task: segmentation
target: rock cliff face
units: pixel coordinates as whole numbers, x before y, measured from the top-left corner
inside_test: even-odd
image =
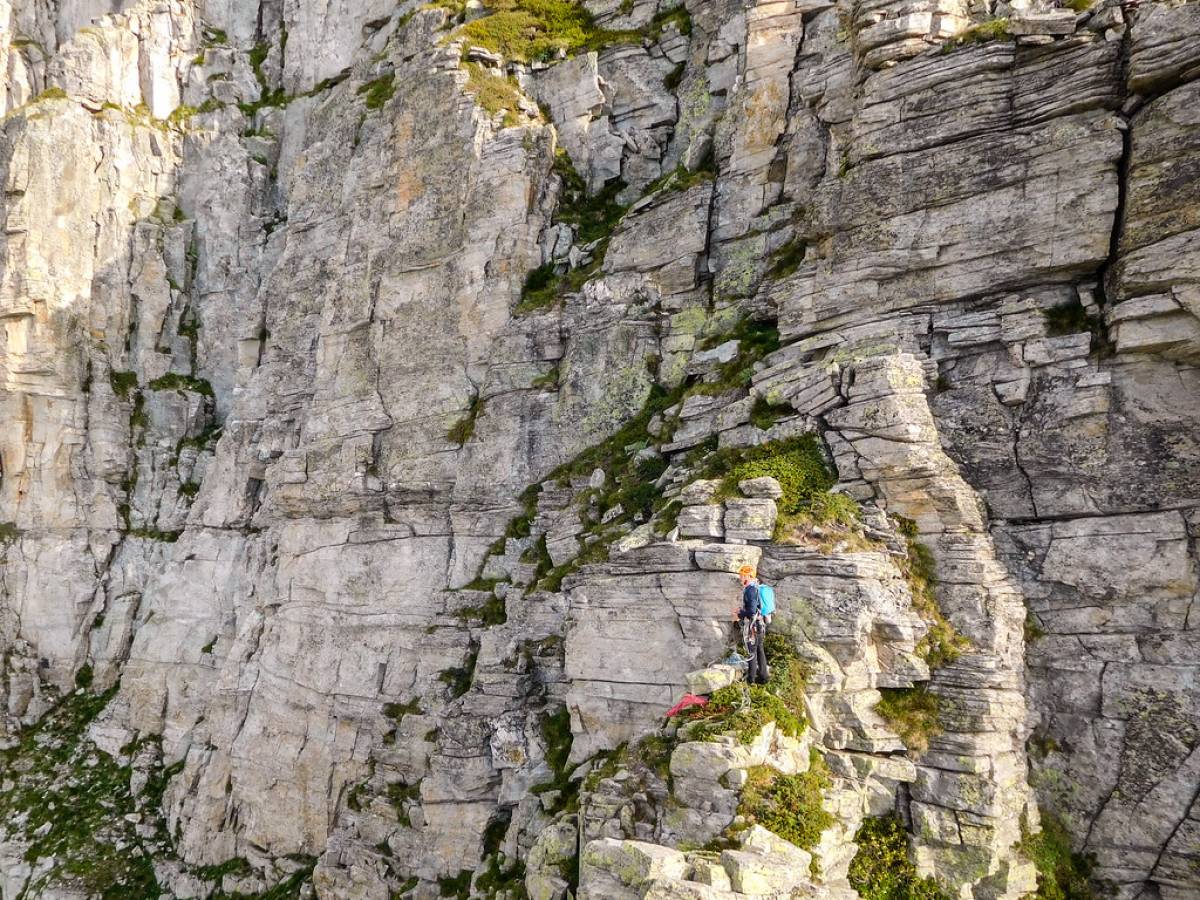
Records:
[[[615,897],[856,896],[882,817],[899,816],[912,872],[962,900],[1048,895],[1047,834],[1069,843],[1096,890],[1129,899],[1182,900],[1200,895],[1200,176],[1200,3],[812,0],[421,3],[403,0],[0,0],[0,320],[0,897],[283,895]],[[780,682],[729,704],[730,615],[746,563],[777,589]],[[709,713],[662,730],[663,714],[687,688],[711,696]],[[811,801],[782,823],[753,804],[787,784]]]

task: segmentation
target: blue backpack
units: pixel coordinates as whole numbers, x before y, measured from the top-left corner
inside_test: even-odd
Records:
[[[775,592],[771,586],[759,583],[758,588],[758,592],[760,604],[760,612],[764,617],[772,615],[775,610]]]

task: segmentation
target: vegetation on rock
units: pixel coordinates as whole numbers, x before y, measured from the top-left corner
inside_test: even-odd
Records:
[[[911,520],[897,516],[899,530],[906,539],[908,554],[899,564],[909,584],[915,609],[928,626],[928,632],[917,645],[916,652],[933,669],[952,663],[970,643],[958,632],[941,611],[934,589],[937,582],[933,557],[928,548],[917,539],[916,523]]]
[[[807,726],[804,698],[806,669],[787,637],[772,633],[767,635],[766,650],[770,673],[767,685],[747,685],[740,683],[721,688],[713,693],[707,705],[688,709],[681,716],[688,723],[686,734],[687,740],[706,740],[719,735],[732,733],[743,743],[748,743],[758,736],[766,725],[773,722],[781,733],[789,737],[799,737]]]
[[[1043,813],[1041,817],[1041,830],[1036,834],[1029,834],[1025,828],[1018,849],[1033,862],[1038,872],[1038,885],[1034,900],[1092,900],[1096,896],[1089,880],[1095,863],[1091,856],[1078,853],[1073,850],[1071,836],[1063,821],[1054,815]]]
[[[758,824],[802,849],[811,849],[820,841],[821,833],[835,823],[835,817],[823,808],[822,792],[833,786],[828,768],[820,754],[814,748],[810,752],[810,766],[806,772],[793,775],[785,775],[767,766],[750,768],[738,810],[748,824]]]
[[[468,74],[467,90],[475,96],[476,103],[493,117],[503,112],[502,127],[511,127],[520,124],[520,101],[523,96],[519,86],[514,78],[496,72],[478,63],[467,62],[462,65]]]
[[[586,183],[576,170],[565,150],[558,148],[552,169],[561,179],[561,189],[554,221],[572,226],[575,233],[575,242],[582,247],[592,246],[587,251],[591,258],[589,263],[558,273],[555,263],[548,263],[531,271],[526,279],[520,302],[514,311],[518,315],[549,307],[566,295],[578,292],[599,269],[603,261],[612,232],[628,208],[616,199],[625,186],[621,179],[615,179],[594,195],[589,195]]]
[[[461,26],[451,36],[464,38],[464,47],[479,46],[515,62],[549,61],[561,54],[571,55],[580,51],[595,50],[616,42],[641,40],[643,34],[638,31],[611,31],[597,26],[592,15],[583,4],[569,0],[488,0],[486,7],[490,14]]]
[[[865,819],[854,837],[858,850],[850,865],[848,877],[851,885],[857,890],[862,900],[949,900],[949,895],[931,878],[919,876],[908,855],[908,837],[898,816],[893,814]]]
[[[875,709],[900,737],[909,750],[920,753],[927,749],[930,738],[940,731],[938,716],[939,712],[939,698],[928,690],[925,684],[910,688],[880,688],[881,698]]]
[[[704,465],[705,477],[723,479],[718,498],[737,496],[737,484],[743,480],[766,476],[776,478],[784,493],[777,502],[778,512],[776,538],[784,537],[795,527],[808,524],[838,523],[852,527],[858,520],[858,506],[850,497],[830,492],[837,480],[825,460],[818,437],[811,433],[746,449],[718,451],[709,455]]]
[[[960,47],[975,44],[985,43],[998,40],[1010,40],[1012,36],[1008,29],[1008,18],[999,18],[969,26],[942,45],[942,53],[948,53]]]

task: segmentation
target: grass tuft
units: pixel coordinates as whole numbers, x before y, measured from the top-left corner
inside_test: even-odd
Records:
[[[619,178],[611,182],[594,196],[589,196],[585,182],[575,169],[567,153],[559,148],[554,164],[554,172],[561,178],[562,186],[555,222],[570,224],[574,228],[577,243],[584,245],[597,242],[591,251],[592,262],[558,275],[553,264],[544,265],[530,272],[526,279],[520,300],[513,313],[519,315],[550,307],[565,295],[578,292],[599,269],[603,261],[612,232],[628,208],[616,199],[625,186]]]
[[[986,43],[998,40],[1010,40],[1012,36],[1008,29],[1009,22],[1007,18],[999,18],[969,26],[942,45],[941,53],[949,53],[963,46]]]
[[[483,409],[483,401],[475,396],[463,417],[458,420],[452,425],[447,434],[447,439],[461,446],[466,444],[474,434],[476,422]]]
[[[923,753],[928,747],[929,739],[941,731],[938,717],[940,705],[939,697],[928,691],[925,684],[911,688],[880,688],[881,700],[875,708],[901,738],[908,749],[916,753]]]
[[[970,646],[969,641],[958,632],[942,612],[936,597],[935,588],[937,581],[933,556],[927,547],[917,540],[916,522],[896,515],[900,532],[906,539],[908,555],[898,563],[910,587],[914,608],[926,623],[929,630],[916,647],[917,655],[921,656],[932,670],[954,662],[962,652]]]
[[[478,63],[466,62],[463,67],[468,73],[467,90],[475,96],[476,103],[493,117],[503,112],[502,128],[512,127],[520,124],[521,118],[519,103],[523,95],[515,79],[498,73]]]
[[[769,277],[777,279],[784,278],[794,273],[804,261],[807,247],[806,243],[799,239],[793,239],[773,253],[771,267],[767,273]]]

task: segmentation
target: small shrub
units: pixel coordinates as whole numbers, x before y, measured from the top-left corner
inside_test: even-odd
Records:
[[[766,725],[773,722],[782,733],[790,737],[799,737],[807,727],[804,699],[806,669],[786,637],[772,633],[767,635],[766,652],[770,673],[767,685],[752,685],[736,684],[722,688],[713,693],[708,704],[702,707],[693,707],[684,714],[684,719],[700,722],[689,729],[689,740],[707,740],[722,734],[732,733],[743,743],[751,743]]]
[[[755,364],[780,348],[779,331],[773,322],[746,318],[742,320],[730,331],[711,336],[699,345],[700,350],[710,349],[729,340],[739,341],[738,356],[716,369],[713,379],[690,386],[688,392],[714,395],[740,388],[747,388],[751,384]]]
[[[828,491],[836,483],[836,479],[826,463],[817,437],[811,433],[794,438],[772,442],[742,451],[724,475],[720,496],[736,496],[737,484],[743,480],[767,476],[773,477],[778,481],[783,492],[777,503],[781,517],[795,516],[812,511],[815,499]]]
[[[411,827],[411,821],[408,805],[420,799],[420,782],[409,784],[403,780],[386,785],[386,796],[396,812],[399,823],[406,827]]]
[[[1047,335],[1052,337],[1091,332],[1092,323],[1083,305],[1076,300],[1068,302],[1043,310],[1043,314],[1047,328]]]
[[[1041,832],[1031,836],[1023,827],[1023,837],[1018,847],[1034,864],[1038,871],[1038,885],[1034,900],[1094,900],[1095,895],[1090,884],[1090,877],[1095,864],[1094,856],[1074,853],[1070,834],[1062,820],[1050,814],[1042,814]]]
[[[94,672],[93,667],[89,664],[85,664],[76,672],[74,681],[77,688],[84,689],[90,688],[94,679]]]
[[[806,772],[795,775],[784,775],[769,767],[760,766],[750,769],[739,807],[739,812],[749,824],[758,824],[802,849],[810,849],[820,842],[821,833],[835,823],[835,817],[825,810],[822,803],[822,792],[832,786],[829,770],[818,752],[814,748],[810,753],[810,767]]]
[[[910,750],[920,754],[928,748],[929,739],[940,731],[938,715],[940,706],[938,695],[930,693],[924,684],[913,688],[880,688],[881,698],[876,709],[903,741]]]
[[[932,878],[919,876],[915,866],[909,859],[907,834],[897,815],[890,815],[866,818],[855,835],[854,842],[859,847],[850,865],[848,876],[851,886],[857,890],[862,900],[950,900],[950,896]]]
[[[128,372],[110,371],[109,378],[112,389],[115,394],[123,399],[128,397],[130,393],[137,385],[137,375],[133,372]]]
[[[793,239],[781,247],[773,254],[771,267],[768,271],[769,276],[776,279],[784,278],[794,273],[804,261],[807,247],[806,243],[799,239]]]

